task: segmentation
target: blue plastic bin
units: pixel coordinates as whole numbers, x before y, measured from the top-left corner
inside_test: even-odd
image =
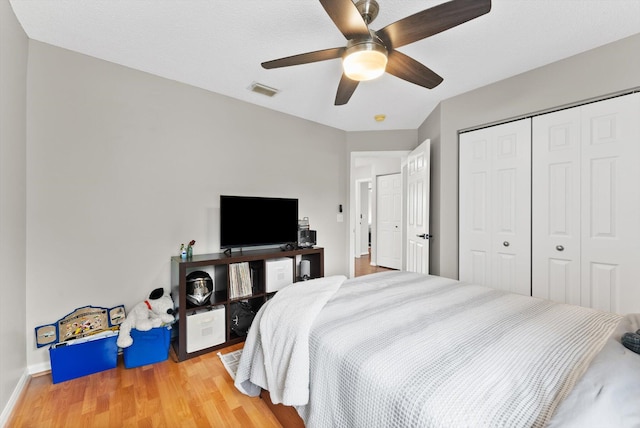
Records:
[[[154,328],[148,331],[139,331],[135,329],[131,329],[131,336],[133,340],[133,345],[123,349],[124,364],[126,368],[132,368],[164,361],[168,359],[169,347],[171,335],[171,326],[164,326],[162,327]]]
[[[116,344],[117,338],[117,334],[114,335],[84,342],[66,345],[62,344],[50,347],[49,351],[51,363],[53,384],[106,370],[115,368],[117,364],[117,356],[118,348]]]

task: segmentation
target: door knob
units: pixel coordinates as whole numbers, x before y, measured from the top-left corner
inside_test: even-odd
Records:
[[[428,239],[432,237],[433,236],[428,234],[424,233],[426,234],[421,234],[415,235],[418,237],[424,239]]]
[[[504,241],[503,244],[503,246],[507,247],[511,244],[507,241]]]
[[[561,245],[558,245],[555,247],[557,251],[563,251],[564,249],[565,248]]]

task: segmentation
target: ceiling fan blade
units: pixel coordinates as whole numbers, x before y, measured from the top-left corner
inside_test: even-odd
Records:
[[[431,89],[439,85],[443,80],[443,78],[430,69],[409,56],[397,51],[391,51],[388,56],[388,60],[386,68],[386,72],[407,81],[426,88]]]
[[[304,64],[321,61],[339,58],[341,57],[346,48],[342,47],[338,48],[334,48],[322,50],[300,54],[273,60],[264,62],[261,64],[263,68],[270,69]]]
[[[382,39],[388,47],[395,48],[409,44],[428,37],[456,26],[485,14],[491,10],[491,0],[453,0],[422,11],[395,22],[377,31],[376,35]]]
[[[360,82],[348,78],[344,73],[342,76],[339,83],[334,105],[343,105],[347,103],[351,97]]]
[[[370,35],[369,30],[360,13],[352,0],[320,0],[320,2],[331,19],[348,41],[354,38],[368,38]]]

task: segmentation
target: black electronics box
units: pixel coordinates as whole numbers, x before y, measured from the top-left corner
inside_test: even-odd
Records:
[[[298,230],[298,242],[297,244],[299,248],[310,248],[316,245],[316,230]]]

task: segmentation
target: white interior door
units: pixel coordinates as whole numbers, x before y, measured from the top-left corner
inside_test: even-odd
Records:
[[[395,174],[377,176],[377,257],[376,264],[395,269],[401,269],[402,265],[402,231],[401,227],[402,213],[402,177],[400,173]]]
[[[426,140],[410,153],[407,160],[407,213],[406,217],[407,231],[406,237],[407,247],[407,258],[406,269],[412,272],[429,273],[429,222],[430,168],[430,140]]]
[[[526,295],[531,295],[531,119],[523,119],[517,121],[460,134],[459,197],[459,278],[464,281],[472,282]]]
[[[532,292],[533,296],[576,305],[581,305],[580,260],[581,244],[581,211],[580,108],[576,107],[535,117],[533,121],[533,147],[532,151],[533,167],[532,197],[534,210],[532,218],[533,235],[532,240]]]
[[[461,134],[459,140],[459,280],[487,286],[492,286],[491,270],[492,232],[491,215],[490,211],[491,207],[492,153],[490,132],[482,130]]]
[[[640,210],[640,123],[640,94],[632,94],[544,115],[534,119],[534,190],[533,291],[535,296],[622,314],[640,311],[640,264],[637,259],[640,252],[640,222],[637,217]]]
[[[640,93],[584,105],[581,124],[582,138],[581,164],[582,168],[582,246],[581,259],[582,305],[602,310],[620,313],[640,312],[640,141]]]

